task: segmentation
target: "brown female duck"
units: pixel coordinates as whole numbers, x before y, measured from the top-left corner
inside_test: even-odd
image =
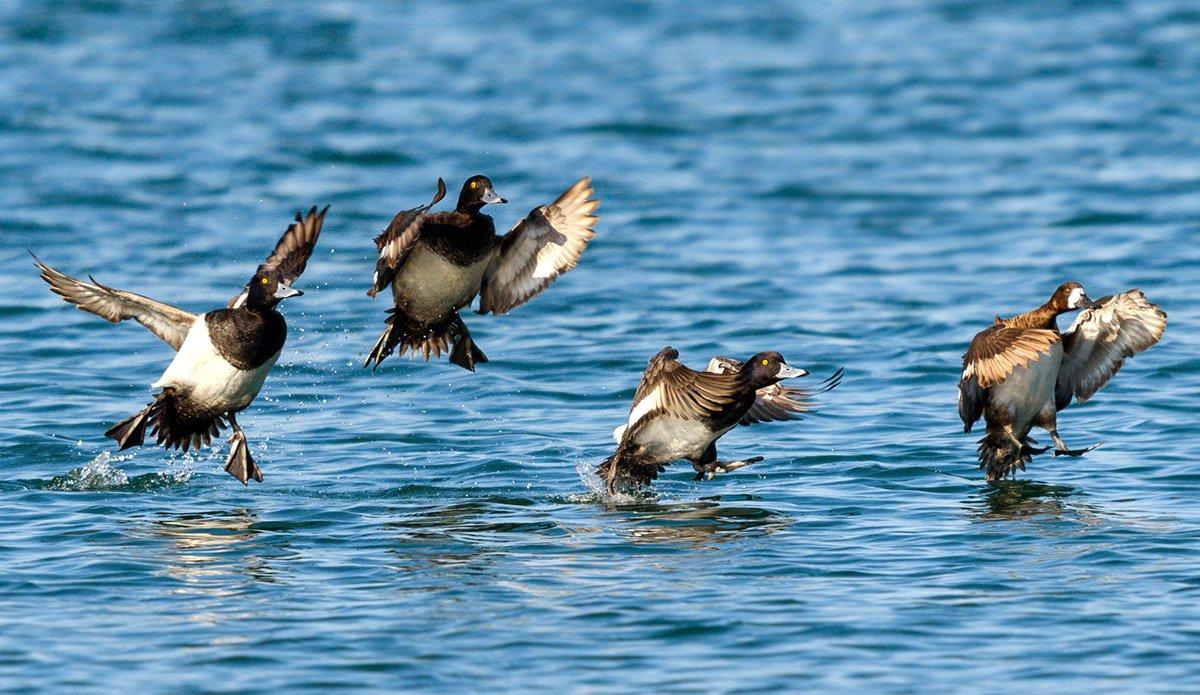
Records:
[[[960,380],[958,408],[966,433],[982,415],[986,423],[986,435],[979,442],[979,461],[989,483],[1024,469],[1031,456],[1048,451],[1048,447],[1038,449],[1028,435],[1034,425],[1049,431],[1055,447],[1055,455],[1081,456],[1099,444],[1076,450],[1068,448],[1057,433],[1056,414],[1075,399],[1082,404],[1104,386],[1123,365],[1125,360],[1158,342],[1166,327],[1166,315],[1137,289],[1092,302],[1078,282],[1066,282],[1058,288],[1048,302],[1032,311],[1005,319],[998,317],[992,325],[975,336],[963,358],[963,372]],[[1084,309],[1065,335],[1057,328],[1058,315]]]

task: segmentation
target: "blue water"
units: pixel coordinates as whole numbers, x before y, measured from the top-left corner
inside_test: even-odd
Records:
[[[0,475],[0,683],[5,691],[210,691],[327,689],[651,691],[1187,690],[1200,688],[1200,385],[1197,221],[1200,217],[1200,13],[1192,1],[1024,2],[879,0],[871,2],[318,3],[11,1],[0,6]],[[373,375],[358,367],[381,327],[386,302],[366,298],[375,235],[398,209],[427,201],[439,175],[456,187],[471,173],[487,173],[512,204],[495,212],[503,228],[583,175],[593,175],[603,220],[579,267],[511,316],[466,318],[491,361],[473,375],[445,363],[390,359]],[[171,352],[137,325],[113,326],[62,304],[37,278],[25,246],[60,268],[202,311],[224,303],[252,272],[296,209],[333,205],[318,250],[285,310],[292,334],[260,398],[241,418],[267,481],[245,489],[222,471],[224,447],[189,456],[146,447],[117,455],[103,430],[142,406]],[[1067,444],[1107,443],[1081,460],[1038,458],[1016,483],[986,487],[954,410],[964,345],[995,314],[1031,309],[1065,279],[1082,281],[1093,297],[1138,286],[1171,315],[1165,340],[1131,362],[1095,400],[1060,415]],[[738,429],[720,442],[723,457],[765,455],[765,462],[702,484],[677,463],[646,498],[605,501],[587,471],[609,453],[646,359],[667,343],[698,367],[712,355],[775,349],[821,378],[844,364],[847,378],[806,421]]]

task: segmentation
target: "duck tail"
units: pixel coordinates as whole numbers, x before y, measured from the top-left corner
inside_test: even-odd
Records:
[[[651,484],[666,467],[662,465],[640,465],[630,461],[623,450],[619,450],[607,458],[597,467],[595,473],[605,481],[606,490],[610,495],[614,493],[619,483],[637,488]]]
[[[978,441],[979,469],[984,470],[987,482],[996,482],[1016,472],[1018,468],[1024,472],[1026,462],[1030,459],[1003,429],[989,427],[984,437]]]
[[[489,358],[475,345],[457,312],[434,324],[423,325],[411,320],[398,309],[393,307],[385,321],[386,325],[364,363],[364,368],[372,365],[375,370],[382,361],[398,349],[398,354],[402,355],[411,350],[414,355],[423,355],[427,362],[431,356],[440,357],[444,351],[450,354],[450,361],[473,372],[476,363],[485,363]]]
[[[168,449],[175,448],[187,451],[192,448],[198,449],[211,444],[212,438],[220,435],[221,429],[227,426],[223,414],[196,411],[187,407],[185,399],[180,398],[174,387],[167,386],[163,389],[145,409],[109,429],[105,434],[119,443],[121,450],[144,443],[145,431],[148,425],[158,444]]]

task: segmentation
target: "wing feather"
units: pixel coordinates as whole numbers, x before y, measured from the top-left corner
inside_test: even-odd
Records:
[[[91,282],[85,282],[60,272],[44,264],[35,256],[35,261],[43,279],[49,284],[52,291],[81,310],[94,314],[114,324],[129,319],[135,320],[177,351],[182,344],[197,316],[173,306],[133,293],[105,286],[90,278]]]
[[[386,229],[374,239],[378,252],[378,260],[371,287],[366,294],[372,297],[390,285],[395,275],[395,270],[411,250],[420,236],[420,231],[430,209],[446,196],[446,187],[443,178],[438,178],[437,191],[428,204],[398,212]]]
[[[1054,330],[1010,327],[1000,323],[995,323],[974,337],[963,358],[963,371],[959,382],[958,411],[966,432],[970,432],[974,424],[982,415],[988,401],[991,387],[1002,382],[1019,367],[1024,367],[1050,354],[1054,345],[1061,339]]]
[[[737,396],[738,384],[736,376],[731,374],[717,374],[694,371],[677,361],[678,351],[668,346],[655,355],[649,362],[636,392],[625,432],[626,438],[635,435],[639,425],[653,415],[664,414],[684,419],[697,419],[718,413]]]
[[[295,282],[304,271],[317,242],[329,206],[319,210],[314,205],[303,217],[300,211],[296,213],[294,222],[286,228],[271,253],[258,268],[259,272],[269,272],[279,280],[289,285]],[[226,305],[230,308],[240,307],[247,297],[247,288],[245,288]]]
[[[591,197],[594,192],[589,176],[577,181],[552,203],[534,209],[504,236],[496,260],[485,276],[481,296],[479,313],[503,314],[537,296],[559,276],[575,267],[581,254],[595,234],[594,226],[599,218],[593,214],[601,203]]]
[[[1102,299],[1094,307],[1081,312],[1064,337],[1064,358],[1056,386],[1056,407],[1060,410],[1069,405],[1073,396],[1081,405],[1103,387],[1124,365],[1125,360],[1147,349],[1157,343],[1165,332],[1167,316],[1158,306],[1150,303],[1142,291],[1135,289]]]

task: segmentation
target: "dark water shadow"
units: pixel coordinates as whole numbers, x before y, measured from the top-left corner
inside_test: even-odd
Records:
[[[447,568],[464,568],[474,571],[482,571],[493,564],[493,557],[521,545],[534,544],[568,535],[568,531],[547,515],[534,500],[518,497],[494,496],[418,511],[395,509],[388,513],[390,519],[382,524],[394,541],[390,551],[396,558],[395,568],[401,571],[426,570],[430,565]]]
[[[1065,517],[1091,524],[1098,520],[1101,514],[1099,509],[1078,499],[1083,493],[1079,488],[1067,485],[1055,485],[1026,480],[1006,480],[972,491],[963,504],[972,519],[978,521],[1057,520]]]
[[[695,548],[712,548],[729,541],[742,539],[757,534],[767,535],[787,529],[795,522],[794,518],[754,504],[751,496],[736,496],[731,498],[713,497],[693,501],[664,503],[657,501],[613,505],[607,508],[605,516],[615,522],[614,527],[633,543],[663,544],[682,544]]]

